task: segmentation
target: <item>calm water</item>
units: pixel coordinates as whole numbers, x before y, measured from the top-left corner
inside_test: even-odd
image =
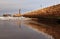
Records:
[[[26,26],[22,23],[21,22],[20,20],[0,20],[0,39],[52,39],[50,38],[49,37],[44,35],[41,33],[39,33],[30,28]]]

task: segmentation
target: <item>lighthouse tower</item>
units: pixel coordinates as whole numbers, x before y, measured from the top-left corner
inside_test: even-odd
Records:
[[[19,14],[21,14],[21,9],[19,9]]]

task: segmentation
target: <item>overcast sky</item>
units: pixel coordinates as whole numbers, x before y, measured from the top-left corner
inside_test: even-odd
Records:
[[[39,9],[39,8],[47,7],[47,6],[55,5],[55,4],[60,4],[60,0],[0,0],[0,11],[2,11],[3,10],[4,11],[4,10],[10,10],[10,11],[7,12],[13,12],[10,9],[12,9],[13,11],[18,11],[16,9],[19,9],[20,8],[22,9],[22,12],[25,12],[25,11],[30,11],[35,9]],[[15,10],[14,10],[15,9]]]

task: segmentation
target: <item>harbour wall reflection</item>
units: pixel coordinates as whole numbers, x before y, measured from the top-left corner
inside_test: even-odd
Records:
[[[54,37],[54,39],[60,39],[60,24],[59,24],[55,22],[44,20],[37,20],[32,18],[31,20],[25,20],[24,24],[36,29],[39,31],[41,31],[50,35]]]

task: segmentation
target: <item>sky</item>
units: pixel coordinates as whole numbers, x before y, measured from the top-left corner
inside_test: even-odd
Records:
[[[50,6],[58,4],[60,4],[60,0],[0,0],[0,14],[7,13],[12,13],[10,14],[14,13],[18,13],[18,9],[22,8],[21,9],[22,14],[23,13],[29,11],[38,9]]]

